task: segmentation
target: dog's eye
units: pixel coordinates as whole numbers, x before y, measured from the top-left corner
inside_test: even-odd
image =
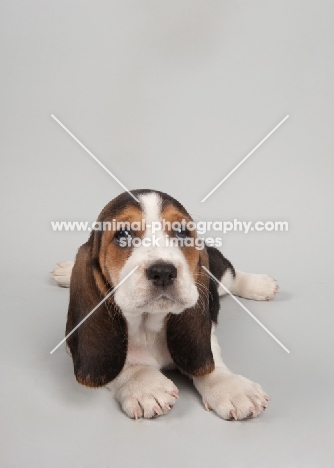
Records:
[[[177,237],[183,239],[189,237],[190,237],[190,233],[188,229],[184,228],[181,227],[181,228],[174,230],[174,234],[176,238]]]
[[[124,229],[126,230],[120,230],[116,232],[114,238],[117,243],[122,244],[126,243],[130,237],[131,239],[132,237],[131,231]]]

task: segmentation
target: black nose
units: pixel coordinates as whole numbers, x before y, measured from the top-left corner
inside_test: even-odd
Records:
[[[152,265],[146,269],[146,275],[149,280],[152,280],[155,285],[164,287],[172,284],[174,279],[177,277],[177,270],[174,265],[170,263],[160,262],[161,263],[156,263]]]

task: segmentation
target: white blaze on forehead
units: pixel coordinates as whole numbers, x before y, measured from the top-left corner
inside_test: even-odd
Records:
[[[146,227],[152,226],[152,222],[161,222],[161,214],[162,202],[161,197],[156,193],[152,192],[147,194],[141,195],[139,197],[146,222]]]
[[[160,239],[159,245],[164,247],[165,241],[164,243],[165,236],[162,227],[162,218],[161,214],[162,206],[162,200],[159,194],[152,192],[151,193],[142,195],[139,196],[143,213],[144,213],[146,230],[145,229],[144,237],[149,238],[155,237],[155,239]]]

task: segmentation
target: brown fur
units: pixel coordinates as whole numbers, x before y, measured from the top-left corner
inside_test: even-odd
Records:
[[[186,310],[178,315],[169,315],[167,323],[167,342],[170,353],[175,363],[186,373],[195,376],[200,376],[208,374],[214,370],[214,362],[211,347],[211,320],[208,291],[209,285],[209,278],[205,275],[201,274],[201,265],[208,266],[208,257],[206,251],[202,249],[196,271],[197,281],[196,281],[199,292],[199,299],[194,307]]]
[[[102,271],[107,278],[110,277],[111,283],[115,285],[119,282],[119,274],[126,261],[131,254],[133,248],[129,247],[121,247],[113,240],[115,233],[114,229],[103,233],[100,249],[99,258]],[[135,206],[129,206],[114,217],[115,221],[115,225],[119,222],[126,222],[130,223],[137,222],[141,223],[143,215],[141,209]],[[134,231],[134,236],[137,237],[142,238],[144,233],[142,230]],[[111,221],[111,219],[105,219],[104,221],[108,220]]]
[[[115,307],[112,301],[107,300],[66,340],[72,356],[76,378],[80,384],[95,387],[105,385],[116,377],[124,366],[127,350],[127,325],[122,313]],[[93,266],[91,260],[91,246],[88,242],[79,249],[72,274],[70,289],[70,299],[66,329],[66,335],[100,302],[103,296],[99,290],[93,276]]]
[[[174,222],[180,222],[180,223],[184,220],[186,223],[193,220],[190,216],[182,211],[171,204],[168,204],[162,211],[162,218],[168,222],[172,224]],[[189,269],[194,275],[197,270],[197,267],[199,259],[199,252],[195,246],[182,246],[181,248],[189,266]],[[197,236],[195,229],[189,232],[191,237],[195,240]],[[173,237],[174,234],[169,230],[167,232],[170,237]]]

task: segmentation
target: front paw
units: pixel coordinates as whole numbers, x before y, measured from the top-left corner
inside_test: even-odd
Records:
[[[166,377],[157,370],[153,369],[143,369],[137,373],[119,390],[115,396],[120,403],[123,410],[130,418],[138,419],[139,418],[151,418],[165,414],[170,411],[178,397],[178,389],[171,380]]]
[[[258,416],[266,409],[269,399],[268,395],[264,391],[259,384],[254,383],[246,378],[239,375],[232,375],[228,376],[219,376],[212,382],[208,386],[203,396],[203,403],[207,410],[213,409],[221,418],[228,420],[240,420]]]

